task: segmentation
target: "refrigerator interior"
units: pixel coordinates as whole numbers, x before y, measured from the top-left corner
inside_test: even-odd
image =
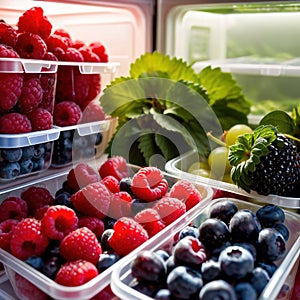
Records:
[[[289,1],[275,1],[277,2],[257,1],[232,1],[227,4],[223,1],[210,1],[209,4],[202,1],[189,0],[184,3],[177,1],[160,0],[158,6],[158,28],[157,49],[173,56],[181,57],[194,66],[195,70],[200,71],[206,66],[219,67],[226,72],[231,72],[246,96],[253,104],[252,115],[256,116],[275,109],[290,110],[299,104],[300,87],[298,83],[300,74],[299,40],[300,16],[300,3]]]

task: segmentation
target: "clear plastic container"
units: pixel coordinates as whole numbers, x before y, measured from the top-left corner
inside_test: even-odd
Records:
[[[271,194],[266,196],[260,195],[252,190],[250,193],[248,193],[236,185],[229,183],[205,177],[199,175],[195,175],[188,172],[189,167],[195,162],[199,162],[199,156],[196,151],[193,150],[186,153],[167,162],[165,166],[166,171],[171,174],[187,179],[191,181],[209,185],[216,189],[218,189],[244,196],[261,202],[270,203],[278,205],[282,207],[293,209],[300,209],[300,198],[286,197]]]
[[[122,258],[112,266],[88,282],[83,285],[75,287],[68,287],[58,284],[41,273],[37,271],[24,262],[16,258],[2,249],[0,249],[0,262],[4,265],[6,273],[12,287],[13,292],[22,300],[39,300],[48,299],[47,297],[63,300],[66,299],[78,299],[82,300],[86,299],[90,299],[106,288],[111,283],[111,274],[114,268],[121,264],[125,261],[127,256]],[[178,226],[187,222],[195,217],[200,209],[204,206],[212,199],[213,193],[212,189],[200,184],[196,186],[202,194],[203,200],[174,222]],[[64,170],[50,176],[42,178],[38,181],[34,182],[35,186],[45,187],[53,194],[61,187],[66,178],[68,171]],[[37,288],[40,290],[37,298],[34,299],[34,295],[29,296],[22,292],[22,285],[18,284],[20,280],[19,275],[27,280]],[[7,189],[7,193],[0,193],[0,202],[4,200],[7,196],[20,195],[23,190],[32,185],[33,184],[27,183],[15,189]],[[168,180],[169,184],[175,183],[178,179],[177,177],[164,173],[165,178]],[[130,174],[134,174],[140,168],[136,166],[128,165]],[[2,285],[0,281],[0,290],[9,290],[5,281]],[[100,165],[92,165],[94,168]],[[127,255],[131,258],[131,253]],[[10,295],[11,291],[6,293]]]
[[[129,285],[133,278],[131,274],[131,262],[140,250],[148,250],[155,251],[159,249],[172,249],[175,235],[187,225],[194,225],[199,226],[201,222],[208,218],[210,209],[214,203],[217,203],[228,199],[234,202],[239,209],[249,209],[256,212],[261,206],[256,204],[232,198],[220,198],[207,202],[206,206],[202,207],[197,211],[197,215],[192,218],[186,218],[184,222],[178,222],[169,227],[167,231],[161,232],[151,240],[145,243],[125,261],[115,267],[112,273],[112,281],[111,286],[114,293],[123,300],[150,300],[153,299],[131,288]],[[285,211],[285,225],[290,229],[290,237],[287,243],[287,251],[285,256],[282,260],[278,262],[278,267],[258,299],[259,300],[289,299],[289,295],[293,286],[299,262],[300,248],[300,215],[293,213],[289,211]]]
[[[5,183],[21,178],[40,173],[45,171],[50,167],[52,158],[54,141],[59,138],[59,131],[56,127],[48,130],[31,132],[22,134],[0,134],[0,182]]]

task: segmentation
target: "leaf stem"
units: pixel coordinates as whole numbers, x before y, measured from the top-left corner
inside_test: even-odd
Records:
[[[213,136],[211,132],[208,132],[207,135],[207,137],[216,143],[221,146],[227,147],[226,143],[225,143],[218,138],[214,136]]]
[[[291,139],[300,143],[300,139],[299,139],[292,135],[286,134],[284,134],[285,136]]]

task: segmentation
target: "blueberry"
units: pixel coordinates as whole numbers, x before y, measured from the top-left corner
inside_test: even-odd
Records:
[[[253,244],[245,242],[237,242],[232,245],[236,246],[240,246],[246,249],[252,254],[254,261],[256,261],[257,257],[257,253],[256,248]]]
[[[205,282],[213,281],[214,280],[219,279],[220,273],[221,275],[221,270],[219,262],[210,259],[202,263],[201,268],[201,272],[204,283]]]
[[[256,241],[258,237],[258,234],[261,229],[261,226],[256,216],[252,211],[245,209],[237,211],[231,219],[229,225],[229,230],[231,234],[232,240],[235,242],[251,242],[249,243],[256,242]]]
[[[45,162],[44,158],[41,158],[37,160],[35,159],[32,160],[33,164],[33,168],[32,170],[33,172],[38,171],[45,169]]]
[[[31,159],[34,155],[34,146],[26,146],[28,147],[23,147],[22,150],[22,160]]]
[[[238,279],[244,278],[248,273],[252,272],[254,265],[254,261],[253,257],[250,252],[246,249],[242,247],[238,246],[229,246],[220,253],[219,260],[220,265],[221,269],[229,278]]]
[[[160,289],[160,291],[159,289],[153,298],[156,300],[171,300],[173,299],[172,296],[171,292],[167,289]]]
[[[22,160],[19,162],[20,168],[20,174],[27,174],[32,172],[34,165],[31,159],[25,159],[27,160]]]
[[[196,238],[191,236],[186,236],[186,237],[178,241],[173,250],[173,253],[175,264],[179,265],[179,264],[193,267],[200,266],[206,259],[206,253],[204,247],[200,241]]]
[[[289,233],[289,229],[282,223],[278,223],[274,225],[273,228],[277,230],[277,231],[281,233],[285,240],[286,241],[288,241],[290,235]]]
[[[257,294],[258,295],[262,294],[261,293],[268,283],[270,279],[269,275],[268,275],[267,271],[262,268],[258,267],[254,268],[254,269],[249,277],[249,282],[254,288]]]
[[[0,178],[5,179],[14,179],[19,176],[20,172],[20,165],[16,162],[8,162],[0,161]]]
[[[268,262],[258,262],[257,265],[257,267],[260,267],[267,271],[268,274],[270,278],[271,278],[277,269],[278,268],[276,264],[272,262],[266,263]]]
[[[72,142],[73,141],[67,138],[65,139],[64,139],[62,144],[63,146],[64,151],[68,152],[72,151],[73,146]]]
[[[2,149],[1,153],[3,158],[7,161],[10,162],[17,162],[21,159],[22,155],[22,149],[20,148],[16,148],[14,149]]]
[[[189,299],[196,296],[199,292],[203,285],[203,281],[200,273],[193,269],[189,267],[185,266],[178,266],[171,271],[167,278],[167,286],[173,296],[182,299]]]
[[[104,219],[105,230],[106,229],[112,229],[117,220],[108,216],[107,215]]]
[[[230,220],[234,214],[238,211],[238,209],[234,202],[233,202],[229,200],[225,200],[214,204],[211,208],[210,213],[210,218],[217,218],[221,220],[228,225]]]
[[[34,155],[32,159],[35,160],[39,160],[44,157],[45,151],[44,145],[42,144],[37,144],[39,145],[35,145],[34,148]]]
[[[114,230],[112,229],[105,229],[101,237],[101,245],[103,249],[103,251],[108,251],[113,249],[109,246],[108,241],[109,237],[113,234]]]
[[[60,138],[58,139],[64,140],[62,139],[67,139],[67,138],[72,140],[73,138],[74,132],[73,128],[72,130],[69,130],[61,131]]]
[[[155,253],[161,257],[164,261],[167,261],[170,256],[168,252],[164,250],[160,249],[158,250],[156,250]]]
[[[230,284],[225,281],[220,279],[221,280],[215,280],[208,283],[204,285],[200,292],[199,297],[199,299],[212,300],[220,299],[225,300],[237,300],[237,298],[235,292],[233,288]]]
[[[186,227],[182,229],[179,233],[179,237],[177,238],[181,239],[187,236],[192,236],[198,239],[199,237],[199,231],[197,227],[193,226],[186,226]]]
[[[137,198],[133,198],[133,200],[131,202],[131,212],[134,216],[135,215],[142,210],[147,208],[151,208],[153,204],[146,202],[143,201]]]
[[[165,263],[163,259],[158,255],[151,251],[146,250],[139,252],[131,264],[131,270],[132,276],[136,278],[139,282],[143,281],[155,283],[157,284],[164,281],[166,277],[167,271]]]
[[[265,228],[260,231],[258,238],[257,251],[260,258],[260,259],[268,262],[272,262],[280,259],[285,255],[286,251],[286,242],[282,235],[276,230],[272,228]]]
[[[228,226],[222,221],[218,219],[212,218],[210,218],[201,223],[199,227],[199,239],[203,244],[204,246],[210,250],[213,249],[218,248],[225,244],[229,239],[229,233]]]
[[[103,137],[102,133],[98,133],[96,136],[95,143],[96,146],[100,145],[103,139]]]
[[[129,286],[133,289],[143,294],[152,298],[154,297],[160,288],[157,287],[157,285],[154,285],[147,282],[139,282],[139,281],[135,279],[129,283]]]
[[[236,294],[237,300],[255,300],[257,299],[257,295],[256,291],[250,283],[246,282],[242,282],[237,284],[236,284],[234,288]]]
[[[119,183],[120,191],[124,191],[128,192],[131,196],[132,194],[131,186],[132,178],[130,177],[124,177],[126,178],[121,178],[120,182]]]
[[[29,265],[33,267],[35,269],[39,271],[41,271],[43,268],[44,263],[42,257],[38,256],[30,256],[25,262]]]
[[[279,206],[271,204],[267,204],[257,210],[256,215],[260,222],[263,228],[272,227],[276,224],[281,223],[283,223],[285,219],[285,214],[284,212]]]
[[[120,257],[118,254],[114,253],[105,252],[100,255],[100,256],[96,266],[99,272],[100,273],[104,271],[110,267],[120,259]]]
[[[65,192],[63,193],[61,193],[55,196],[54,203],[56,205],[63,205],[68,207],[72,209],[74,209],[74,205],[73,204],[70,200],[71,195],[69,193]]]
[[[57,256],[53,256],[49,258],[44,262],[44,264],[43,268],[41,271],[42,273],[51,279],[54,280],[60,268],[64,261],[59,257]]]
[[[169,274],[173,269],[177,267],[176,263],[175,265],[174,257],[172,254],[166,261],[167,274]]]

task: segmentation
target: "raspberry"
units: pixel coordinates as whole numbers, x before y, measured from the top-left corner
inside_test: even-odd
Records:
[[[37,34],[29,33],[22,33],[18,35],[17,43],[16,41],[15,49],[20,56],[20,57],[24,58],[33,59],[43,59],[43,58],[47,51],[47,46],[43,39],[38,35]]]
[[[34,215],[36,210],[44,206],[45,205],[53,205],[54,201],[54,199],[50,192],[47,188],[31,186],[25,190],[21,193],[21,198],[25,200],[27,204],[28,208],[28,213],[29,217]]]
[[[124,158],[120,156],[114,156],[110,158],[109,158],[100,166],[99,171],[98,169],[101,178],[105,178],[105,177],[110,175],[113,176],[119,181],[123,178],[129,176],[129,172],[125,158]]]
[[[37,108],[35,109],[29,113],[27,115],[31,123],[32,127],[32,131],[36,131],[45,130],[51,129],[53,126],[53,118],[51,114],[48,110],[41,108]]]
[[[50,207],[49,207],[45,214],[41,220],[41,225],[43,234],[44,234],[50,239],[57,240],[61,240],[71,232],[78,228],[78,219],[74,210],[63,205],[55,205]]]
[[[83,285],[85,283],[89,281],[98,275],[98,271],[96,267],[96,266],[89,262],[84,260],[78,260],[76,261],[68,262],[63,265],[59,270],[56,276],[55,281],[57,283],[65,286],[69,286],[71,287]]]
[[[119,182],[114,176],[108,175],[110,176],[107,176],[102,179],[101,178],[101,182],[105,184],[105,185],[109,190],[109,191],[113,193],[117,193],[120,192]]]
[[[20,32],[25,32],[37,34],[43,39],[46,39],[50,34],[52,30],[52,25],[48,19],[44,14],[43,8],[39,7],[33,7],[30,9],[25,11],[22,16],[20,16],[17,24],[19,33]]]
[[[6,114],[0,118],[0,133],[7,134],[14,134],[27,133],[32,131],[31,123],[30,122],[27,116],[23,115],[19,113],[9,113],[7,114]]]
[[[133,176],[132,181],[131,187],[132,191],[136,196],[142,200],[149,202],[162,198],[166,193],[168,189],[168,183],[165,178],[161,170],[155,167],[143,167]]]
[[[12,48],[8,46],[4,45],[1,45],[0,43],[0,57],[7,58],[20,58],[19,54]]]
[[[77,125],[80,120],[82,116],[82,113],[80,107],[75,103],[71,101],[65,101],[55,104],[54,109],[54,114],[53,116],[55,125],[62,126],[62,127],[66,126]]]
[[[28,79],[24,81],[21,94],[19,98],[18,106],[19,106],[21,113],[25,114],[30,112],[34,109],[37,108],[42,101],[43,93],[41,85],[39,78],[34,78],[34,77]]]
[[[62,37],[68,38],[70,41],[72,40],[71,35],[66,30],[61,28],[57,28],[57,30],[56,28],[53,34],[56,34]]]
[[[93,49],[88,46],[83,46],[77,50],[81,53],[83,57],[85,62],[99,62],[101,61],[98,55],[94,52],[91,50]]]
[[[55,53],[58,50],[56,49],[61,49],[63,52],[67,50],[70,45],[69,44],[69,40],[64,37],[61,36],[56,34],[51,34],[46,40],[45,38],[45,42],[47,46],[48,51]]]
[[[72,47],[78,49],[79,49],[84,46],[85,46],[85,42],[84,42],[80,40],[76,40],[72,42]]]
[[[101,252],[102,254],[102,249],[100,244],[95,234],[91,230],[86,227],[81,227],[68,234],[61,242],[60,247],[60,253],[65,260],[70,261],[74,261],[79,259],[83,259],[95,264],[98,262]]]
[[[7,46],[13,47],[15,46],[17,39],[17,33],[15,29],[10,25],[4,22],[0,22],[0,44],[9,45]]]
[[[11,219],[20,220],[26,217],[28,212],[27,203],[22,199],[18,197],[10,196],[6,198],[5,198],[1,204],[0,205],[0,222],[5,221],[3,220]]]
[[[169,197],[176,198],[184,202],[187,210],[191,209],[193,207],[202,200],[202,196],[198,189],[191,183],[185,180],[179,180],[172,186],[168,194]]]
[[[14,287],[17,291],[19,295],[22,295],[23,299],[42,300],[48,300],[49,296],[46,294],[35,285],[17,273],[15,273],[15,281],[14,279],[15,284]]]
[[[123,216],[128,216],[128,218],[131,214],[131,206],[132,198],[129,193],[125,192],[126,191],[123,191],[115,193],[111,196],[109,210],[107,214],[110,218],[115,219],[121,218]]]
[[[81,123],[95,122],[98,121],[104,120],[106,119],[106,115],[99,103],[95,101],[89,101],[86,107],[81,107],[82,109],[82,116]]]
[[[186,207],[184,203],[178,199],[165,196],[166,197],[164,197],[157,201],[153,207],[159,214],[161,218],[167,226],[168,225],[170,224],[177,219],[186,212]]]
[[[109,207],[111,195],[110,191],[106,187],[102,182],[98,181],[99,182],[92,183],[81,189],[71,196],[70,200],[73,204],[76,210],[85,215],[97,217],[103,219],[107,214]]]
[[[41,220],[47,211],[50,206],[49,205],[45,205],[41,207],[36,210],[34,215],[33,217],[38,220]]]
[[[91,183],[95,183],[95,182],[99,181],[99,176],[95,170],[87,163],[85,162],[80,162],[82,163],[78,163],[75,167],[70,170],[67,176],[67,180],[69,185],[73,190],[78,191],[79,189],[84,187]]]
[[[83,55],[78,51],[80,50],[70,47],[68,49],[60,55],[59,55],[58,59],[64,61],[77,62],[83,62],[84,60]]]
[[[94,43],[90,43],[89,46],[92,50],[93,52],[97,54],[101,61],[102,62],[108,62],[108,56],[106,52],[105,46],[99,42],[92,42]]]
[[[126,217],[121,217],[114,225],[114,230],[111,236],[109,237],[108,242],[109,246],[120,256],[124,256],[128,254],[146,241],[147,241],[149,237],[147,231],[137,222],[133,219]]]
[[[101,75],[99,74],[91,74],[86,76],[89,76],[89,91],[87,101],[91,101],[93,100],[100,94],[101,90]],[[84,109],[86,106],[87,105],[84,105]]]
[[[6,220],[1,222],[0,225],[0,248],[6,250],[4,251],[10,252],[10,245],[13,233],[14,228],[15,228],[19,221],[15,219],[8,219]]]
[[[143,226],[143,227],[147,232],[150,238],[153,236],[164,228],[165,228],[165,225],[161,219],[159,213],[155,210],[151,208],[146,208],[139,212],[135,215],[134,220],[136,221]]]
[[[102,235],[104,231],[104,224],[103,220],[99,219],[95,217],[86,216],[82,216],[79,218],[78,227],[86,227],[92,231],[97,237],[97,238],[101,238]]]
[[[11,253],[19,259],[21,260],[25,260],[31,256],[35,255],[38,256],[42,255],[45,251],[49,243],[49,241],[47,237],[41,233],[41,222],[33,218],[25,218],[18,223],[14,229],[11,242]]]

